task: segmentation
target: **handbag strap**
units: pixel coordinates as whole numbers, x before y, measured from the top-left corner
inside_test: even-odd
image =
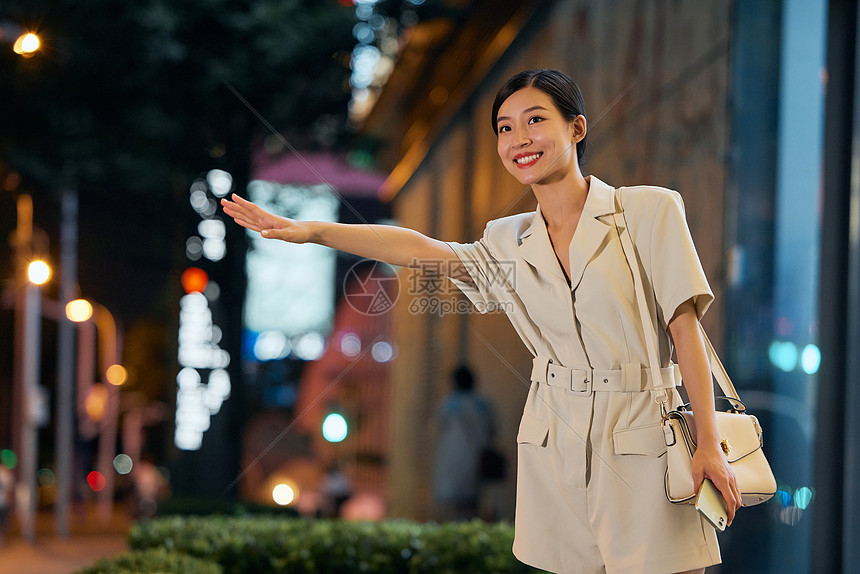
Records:
[[[640,318],[643,328],[646,346],[652,373],[657,373],[656,377],[662,377],[657,349],[655,332],[651,314],[648,308],[637,256],[624,213],[620,190],[615,189],[616,210],[613,215],[615,226],[620,238],[624,255],[632,274]],[[726,397],[740,401],[738,394],[715,350],[701,324],[697,321],[701,335],[705,343],[709,365],[712,373]],[[651,392],[655,401],[666,408],[668,395],[662,379],[659,386],[655,383],[655,387]]]

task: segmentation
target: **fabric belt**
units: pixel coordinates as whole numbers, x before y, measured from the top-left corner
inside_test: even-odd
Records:
[[[680,370],[673,364],[660,370],[660,378],[662,382],[655,387],[651,373],[651,369],[645,368],[639,363],[622,364],[622,368],[615,370],[597,370],[589,368],[569,368],[556,364],[549,357],[538,356],[533,359],[531,379],[552,387],[564,388],[575,394],[588,396],[594,391],[633,392],[651,391],[655,388],[673,388],[681,385]]]

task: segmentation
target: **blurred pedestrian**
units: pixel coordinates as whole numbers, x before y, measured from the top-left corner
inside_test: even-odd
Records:
[[[0,546],[5,542],[5,533],[7,528],[12,496],[15,484],[15,479],[13,473],[4,465],[0,463]]]
[[[432,487],[437,519],[442,521],[471,519],[478,516],[481,485],[481,454],[491,445],[494,429],[494,420],[492,408],[488,400],[476,391],[473,372],[466,366],[460,366],[453,373],[453,391],[443,399],[436,413],[438,428]]]
[[[343,505],[349,500],[352,494],[352,483],[343,471],[343,463],[337,462],[329,466],[329,467],[322,480],[321,486],[322,502],[321,514],[326,517],[340,517]]]
[[[221,201],[225,212],[239,224],[266,237],[294,243],[317,243],[395,265],[442,270],[481,311],[504,311],[534,358],[529,391],[518,433],[518,470],[514,554],[527,564],[555,572],[704,572],[704,567],[721,562],[716,534],[691,505],[672,505],[663,493],[666,459],[658,400],[670,409],[680,405],[678,368],[670,360],[676,352],[697,426],[697,447],[691,467],[694,485],[709,477],[727,501],[729,524],[741,502],[736,479],[720,447],[714,410],[713,384],[699,322],[714,299],[688,229],[681,197],[677,192],[649,185],[615,188],[583,172],[587,125],[582,91],[568,75],[555,70],[527,70],[508,79],[496,94],[491,119],[503,167],[521,184],[529,187],[537,200],[537,210],[489,221],[482,238],[471,244],[439,241],[413,230],[387,225],[360,225],[294,220],[274,215],[237,196]],[[621,240],[625,229],[632,238],[644,275],[655,332],[645,333],[638,313],[633,278]],[[658,338],[662,373],[650,371],[645,341]]]

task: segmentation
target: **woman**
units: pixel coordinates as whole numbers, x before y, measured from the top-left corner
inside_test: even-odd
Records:
[[[720,449],[713,407],[712,381],[698,322],[713,299],[687,228],[678,193],[648,186],[615,190],[592,175],[584,178],[581,165],[588,127],[580,89],[566,74],[550,70],[532,70],[511,77],[497,93],[492,115],[498,153],[507,170],[520,182],[530,186],[538,202],[538,210],[489,222],[481,239],[473,244],[446,243],[400,227],[293,221],[275,216],[240,198],[222,202],[226,213],[241,225],[269,237],[297,243],[313,242],[398,265],[441,267],[481,310],[500,303],[534,358],[530,389],[518,435],[518,471],[515,555],[524,562],[554,572],[696,572],[720,561],[716,536],[691,505],[672,505],[664,496],[665,451],[658,408],[653,401],[646,349],[631,276],[612,217],[621,204],[653,298],[659,338],[662,363],[669,365],[673,344],[698,426],[698,448],[693,461],[694,484],[709,477],[727,500],[729,524],[741,502],[736,480]],[[672,406],[681,401],[676,389],[668,388]],[[668,367],[665,381],[677,379]]]

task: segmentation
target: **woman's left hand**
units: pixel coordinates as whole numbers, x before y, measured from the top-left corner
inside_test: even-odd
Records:
[[[741,495],[735,475],[717,443],[712,444],[703,444],[698,446],[692,460],[692,471],[694,484],[697,492],[705,478],[710,479],[721,493],[727,505],[727,524],[731,525],[736,511],[741,505]]]

